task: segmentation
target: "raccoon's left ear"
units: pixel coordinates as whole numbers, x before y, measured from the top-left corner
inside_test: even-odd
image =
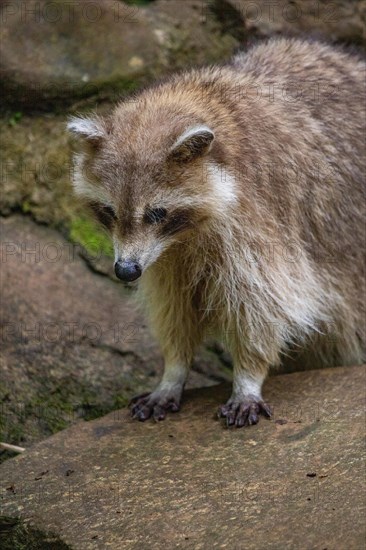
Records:
[[[98,145],[105,136],[105,130],[101,121],[96,118],[88,118],[72,116],[69,120],[67,125],[67,129],[77,136],[83,138],[87,142],[94,146]]]
[[[197,126],[187,130],[178,138],[170,149],[169,158],[175,161],[182,162],[187,162],[207,154],[211,148],[215,136],[212,130],[206,126]]]

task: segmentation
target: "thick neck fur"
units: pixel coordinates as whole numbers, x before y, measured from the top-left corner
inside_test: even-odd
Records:
[[[209,331],[220,325],[224,328],[223,333],[230,336],[230,331],[239,331],[238,337],[256,344],[258,355],[273,363],[274,359],[271,355],[272,345],[257,335],[260,328],[262,334],[273,333],[282,343],[284,348],[292,341],[302,339],[312,331],[320,329],[322,323],[330,321],[329,311],[334,306],[335,296],[331,297],[331,303],[307,257],[294,263],[285,262],[276,247],[268,248],[268,236],[265,231],[248,232],[239,220],[229,214],[215,219],[200,233],[193,234],[170,249],[148,269],[141,281],[141,290],[147,303],[152,300],[152,310],[156,315],[161,294],[169,298],[172,308],[185,309],[190,303],[196,308],[200,326]]]

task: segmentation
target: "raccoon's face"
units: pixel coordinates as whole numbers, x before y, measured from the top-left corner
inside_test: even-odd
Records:
[[[81,138],[82,149],[74,158],[74,186],[76,193],[82,196],[97,219],[110,233],[113,240],[115,253],[115,272],[118,278],[127,282],[137,280],[150,265],[157,261],[168,248],[179,245],[192,246],[194,233],[201,230],[212,217],[213,210],[222,208],[221,197],[217,197],[214,192],[218,187],[219,175],[212,172],[217,168],[209,161],[209,155],[214,139],[214,132],[205,125],[196,125],[183,129],[178,136],[165,131],[162,138],[153,140],[151,136],[129,132],[127,140],[111,129],[103,119],[72,118],[67,127]]]

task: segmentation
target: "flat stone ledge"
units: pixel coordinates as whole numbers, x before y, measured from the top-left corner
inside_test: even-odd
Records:
[[[257,427],[226,429],[214,416],[217,406],[229,396],[230,389],[226,384],[186,392],[182,410],[161,423],[132,421],[126,410],[120,410],[93,421],[80,423],[49,438],[18,457],[7,461],[0,468],[3,502],[2,513],[11,517],[19,516],[31,525],[46,531],[52,531],[73,548],[90,549],[180,548],[206,549],[210,548],[253,549],[360,550],[365,547],[364,445],[365,425],[364,401],[365,393],[365,369],[359,366],[295,373],[269,378],[263,393],[275,411],[271,422],[262,418]]]

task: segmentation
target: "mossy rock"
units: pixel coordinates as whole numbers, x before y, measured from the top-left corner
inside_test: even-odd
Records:
[[[3,550],[69,550],[71,547],[66,544],[56,536],[50,533],[45,533],[38,529],[33,528],[25,524],[21,519],[4,516],[0,516],[0,545]]]
[[[14,113],[0,120],[0,128],[3,138],[3,146],[0,153],[2,168],[1,176],[3,189],[0,198],[0,214],[7,215],[17,211],[30,216],[36,221],[59,229],[71,242],[79,247],[79,251],[92,263],[101,263],[104,258],[110,258],[106,261],[111,264],[110,259],[113,255],[111,240],[109,236],[85,211],[74,195],[71,184],[72,164],[70,138],[66,129],[66,117],[52,115],[35,117]]]
[[[71,220],[70,231],[69,235],[72,242],[79,244],[90,254],[95,257],[102,255],[113,257],[113,246],[110,237],[104,233],[96,223],[90,218],[79,216],[81,217],[76,217]]]
[[[91,2],[77,2],[72,6],[69,0],[58,0],[51,3],[46,0],[27,0],[26,14],[22,0],[14,0],[2,13],[3,24],[0,33],[2,44],[2,57],[0,65],[2,107],[36,111],[50,111],[85,102],[89,98],[98,101],[107,99],[112,100],[127,93],[172,69],[221,60],[231,54],[238,44],[235,38],[223,32],[218,22],[210,10],[203,16],[203,4],[191,1],[148,2],[144,1],[126,3],[120,0],[95,0]]]
[[[111,93],[122,92],[139,82],[144,82],[149,68],[158,56],[159,47],[142,9],[138,7],[113,0],[96,0],[88,3],[78,2],[73,5],[67,0],[59,0],[51,3],[45,0],[28,0],[26,13],[23,2],[15,0],[9,8],[3,8],[3,22],[1,34],[2,50],[1,72],[2,80],[2,98],[7,105],[22,104],[24,108],[47,110],[56,105],[68,103],[88,96],[109,97]]]

